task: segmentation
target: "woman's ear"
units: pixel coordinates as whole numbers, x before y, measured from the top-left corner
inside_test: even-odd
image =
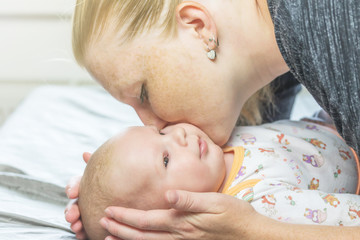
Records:
[[[207,9],[202,5],[196,2],[190,1],[184,1],[177,6],[176,11],[176,16],[179,29],[188,30],[193,30],[196,35],[205,42],[207,46],[209,43],[209,39],[213,38],[217,38],[217,32],[216,25],[214,20]]]

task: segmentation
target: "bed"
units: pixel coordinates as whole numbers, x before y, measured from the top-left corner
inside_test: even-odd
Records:
[[[87,151],[92,152],[106,140],[116,133],[129,126],[142,124],[132,108],[115,100],[107,93],[99,87],[71,87],[45,86],[37,89],[30,94],[14,112],[0,129],[0,239],[34,239],[38,240],[47,239],[75,239],[75,235],[71,231],[69,225],[64,219],[64,209],[68,201],[64,192],[64,188],[71,177],[82,174],[86,164],[82,161],[82,152]],[[314,112],[317,107],[315,104],[315,108],[299,108],[303,116]],[[303,98],[302,103],[309,101]]]
[[[81,160],[83,151],[92,152],[107,139],[125,127],[132,125],[142,125],[134,111],[129,107],[116,101],[103,90],[98,87],[63,87],[47,86],[35,89],[8,119],[0,130],[0,239],[38,239],[76,239],[71,231],[68,224],[64,219],[64,209],[68,200],[64,192],[64,188],[71,176],[81,175],[86,164]]]

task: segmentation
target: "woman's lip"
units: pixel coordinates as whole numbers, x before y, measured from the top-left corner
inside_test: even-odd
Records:
[[[202,140],[204,139],[199,138],[199,142],[200,156],[201,160],[204,155],[205,154],[206,154],[208,150],[208,146],[206,142],[207,141]]]

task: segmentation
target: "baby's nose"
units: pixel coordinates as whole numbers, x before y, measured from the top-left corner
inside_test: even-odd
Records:
[[[178,144],[182,146],[186,146],[187,144],[186,138],[186,134],[185,130],[181,127],[177,127],[173,130],[172,135],[174,139]]]

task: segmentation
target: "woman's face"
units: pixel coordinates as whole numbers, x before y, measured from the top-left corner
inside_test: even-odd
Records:
[[[104,40],[104,43],[92,47],[87,56],[87,69],[108,92],[118,100],[133,107],[145,125],[155,125],[159,130],[170,123],[190,123],[200,128],[210,136],[214,142],[220,145],[225,144],[229,137],[242,107],[236,92],[236,87],[232,85],[231,74],[220,68],[217,63],[209,60],[206,56],[206,52],[202,46],[196,46],[192,49],[181,44],[164,43],[160,44],[149,41],[139,41],[119,47]]]

